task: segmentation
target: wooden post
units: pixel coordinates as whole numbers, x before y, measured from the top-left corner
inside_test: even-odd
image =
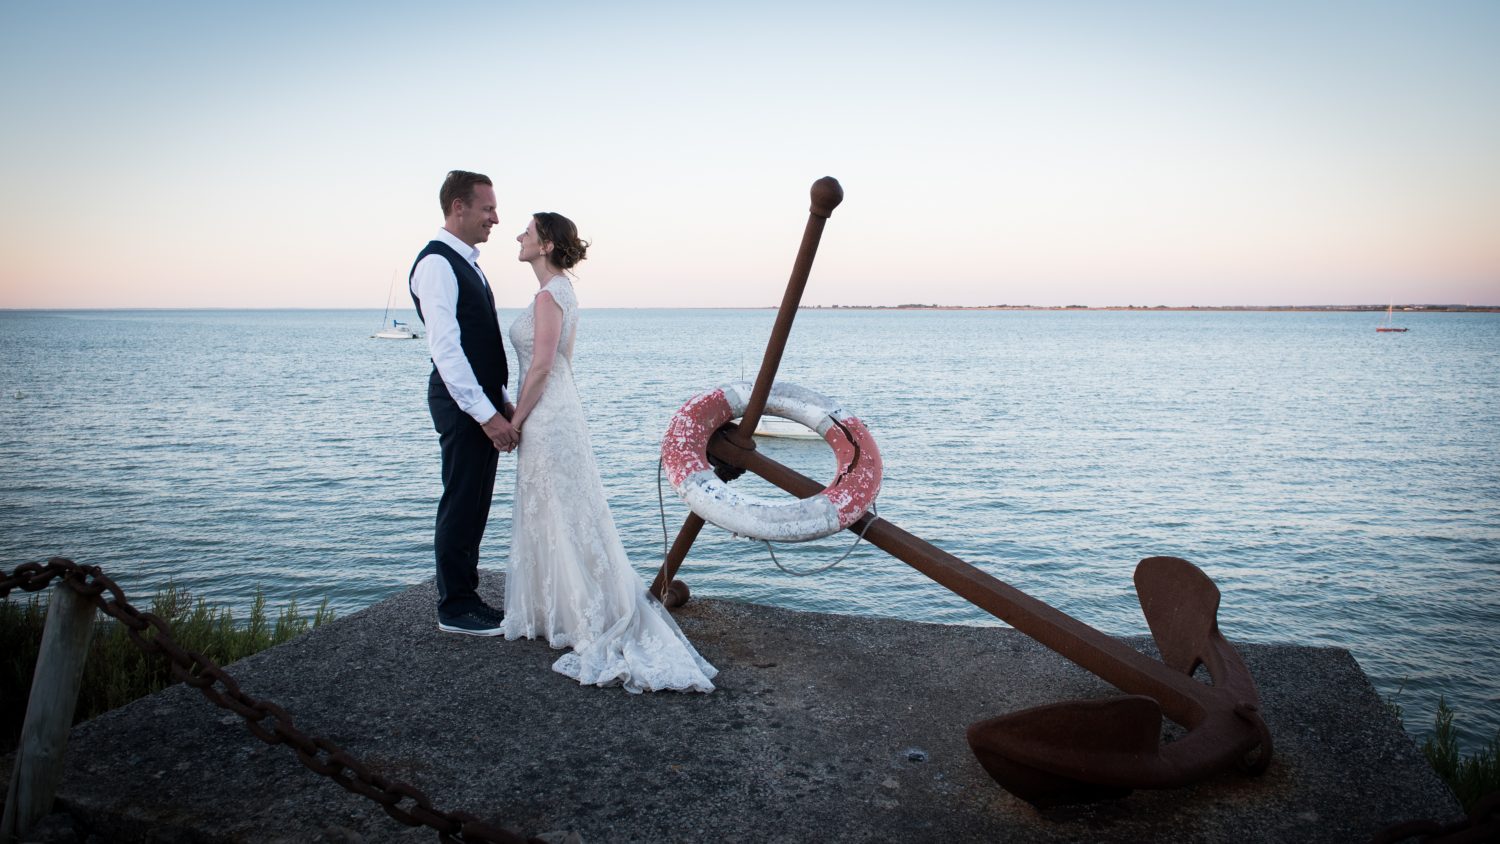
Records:
[[[52,588],[43,635],[0,829],[0,842],[11,844],[51,811],[54,795],[61,780],[66,744],[72,723],[95,614],[95,605],[61,581]]]

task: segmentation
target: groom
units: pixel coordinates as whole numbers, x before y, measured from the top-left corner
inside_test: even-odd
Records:
[[[477,593],[479,549],[488,518],[499,453],[513,450],[520,438],[508,421],[515,411],[506,394],[508,371],[494,298],[479,264],[476,245],[487,241],[491,227],[498,223],[495,194],[491,180],[482,174],[455,170],[448,174],[440,192],[445,224],[419,255],[410,274],[409,288],[420,319],[425,323],[434,368],[428,380],[428,403],[441,446],[443,493],[438,507],[435,535],[439,629],[446,632],[482,636],[501,635],[503,612],[486,605]]]

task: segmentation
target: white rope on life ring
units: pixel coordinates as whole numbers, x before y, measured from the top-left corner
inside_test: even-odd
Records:
[[[828,536],[850,526],[866,513],[878,494],[882,476],[882,462],[873,437],[862,421],[825,396],[793,384],[773,383],[765,408],[766,414],[794,420],[816,431],[833,448],[838,463],[834,482],[811,498],[790,501],[766,499],[737,493],[716,476],[707,459],[708,438],[721,426],[744,413],[753,385],[742,382],[727,384],[689,399],[670,421],[662,443],[662,461],[671,485],[698,516],[735,534],[768,541],[799,542]]]

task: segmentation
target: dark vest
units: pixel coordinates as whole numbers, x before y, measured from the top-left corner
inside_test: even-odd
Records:
[[[508,382],[508,367],[492,292],[472,265],[447,244],[434,239],[418,255],[409,274],[408,290],[417,265],[427,256],[435,254],[447,259],[457,280],[458,296],[455,310],[460,336],[460,345],[483,391],[497,410],[503,410],[502,390]],[[412,298],[420,319],[425,323],[419,298],[412,291]]]

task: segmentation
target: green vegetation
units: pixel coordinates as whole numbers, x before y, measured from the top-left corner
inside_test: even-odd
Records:
[[[1454,793],[1467,813],[1483,797],[1500,789],[1500,731],[1484,746],[1471,755],[1462,755],[1458,749],[1457,732],[1453,726],[1454,713],[1441,695],[1438,700],[1433,733],[1422,742],[1421,750],[1433,768]],[[1385,705],[1404,727],[1404,708],[1389,696]]]
[[[203,599],[196,599],[170,584],[153,597],[150,611],[170,624],[174,640],[186,650],[200,653],[222,666],[295,637],[334,619],[326,598],[310,619],[301,614],[295,600],[277,613],[274,624],[268,616],[264,594],[258,589],[246,624],[237,624],[231,609],[209,607]],[[166,659],[143,652],[129,639],[125,626],[98,613],[74,717],[76,723],[155,692],[174,683]],[[28,601],[0,600],[0,726],[0,752],[8,752],[18,741],[45,620],[46,604],[36,595]]]
[[[1479,799],[1500,789],[1500,731],[1484,746],[1471,755],[1461,755],[1458,748],[1456,731],[1452,725],[1454,714],[1441,696],[1437,708],[1434,733],[1423,742],[1422,751],[1435,770],[1454,792],[1466,810],[1471,810]]]

